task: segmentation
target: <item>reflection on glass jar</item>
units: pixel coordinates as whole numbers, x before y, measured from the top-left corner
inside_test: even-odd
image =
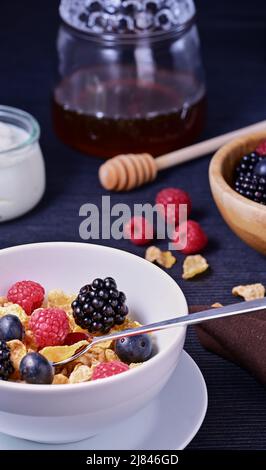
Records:
[[[202,130],[205,116],[205,86],[199,47],[199,39],[194,20],[194,6],[191,0],[167,0],[139,2],[135,0],[135,5],[139,5],[139,10],[130,10],[125,14],[125,6],[134,2],[120,0],[112,4],[112,13],[105,0],[94,2],[75,2],[76,11],[72,8],[70,17],[69,10],[72,2],[68,0],[61,3],[61,14],[66,22],[60,27],[58,39],[59,67],[60,77],[53,94],[53,114],[55,129],[59,137],[67,144],[85,153],[109,158],[119,153],[135,153],[148,152],[156,156],[184,146],[194,141]],[[172,13],[167,24],[166,10]],[[174,17],[173,6],[180,8]],[[103,23],[95,21],[103,17]],[[123,6],[124,16],[120,17]]]

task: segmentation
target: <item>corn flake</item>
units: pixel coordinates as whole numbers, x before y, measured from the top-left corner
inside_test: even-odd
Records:
[[[112,340],[108,340],[100,343],[97,343],[97,345],[98,347],[103,349],[106,350],[104,349],[109,349],[111,346],[113,341]]]
[[[200,255],[192,255],[186,257],[183,264],[183,274],[182,276],[185,280],[193,278],[193,277],[206,271],[209,267],[207,260],[202,256]]]
[[[76,296],[75,294],[68,295],[61,290],[55,289],[57,290],[53,290],[48,293],[47,304],[48,307],[55,307],[63,309],[66,313],[71,313],[72,309],[71,305],[74,300],[75,300]]]
[[[69,380],[65,375],[61,374],[56,374],[54,377],[53,381],[53,385],[57,385],[70,383],[69,382]]]
[[[142,365],[144,363],[131,363],[129,366],[130,369],[133,369],[138,367]]]
[[[243,285],[235,286],[232,290],[232,294],[236,296],[240,296],[244,298],[246,301],[251,300],[259,299],[265,297],[265,287],[260,283],[255,283],[257,284]]]
[[[9,314],[17,316],[20,320],[24,327],[27,325],[29,317],[27,315],[23,309],[17,304],[8,303],[1,307],[0,308],[0,318],[6,315],[10,315]]]
[[[69,379],[69,383],[75,384],[73,383],[79,383],[86,382],[90,380],[92,376],[92,369],[89,367],[85,365],[82,365],[78,364],[70,375]]]
[[[44,348],[39,352],[50,361],[53,362],[58,362],[69,358],[72,356],[81,348],[88,345],[88,341],[83,340],[71,346],[49,346]]]
[[[176,262],[176,258],[174,257],[170,251],[161,251],[158,247],[152,246],[150,246],[146,251],[145,255],[145,259],[151,262],[155,262],[159,264],[161,266],[168,269],[172,267],[175,263]]]
[[[106,349],[105,352],[105,360],[108,362],[115,361],[119,361],[119,359],[116,353],[111,349]]]
[[[12,340],[7,342],[7,344],[10,350],[11,356],[10,354],[11,361],[15,370],[11,377],[12,378],[18,378],[19,376],[19,371],[20,363],[23,358],[27,353],[26,347],[25,346],[21,341],[17,340]]]
[[[38,348],[36,344],[34,339],[34,335],[32,331],[30,330],[26,330],[24,338],[24,342],[26,346],[27,350],[37,351],[38,349]]]

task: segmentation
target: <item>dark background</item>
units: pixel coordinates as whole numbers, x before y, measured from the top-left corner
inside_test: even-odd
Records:
[[[61,144],[54,135],[51,124],[49,101],[56,71],[56,58],[55,43],[58,26],[57,1],[36,0],[18,1],[1,0],[0,13],[0,103],[26,109],[39,120],[42,130],[41,144],[45,156],[47,171],[47,192],[41,204],[29,214],[20,219],[0,225],[0,248],[25,243],[47,241],[79,241],[79,207],[86,202],[99,203],[102,192],[97,179],[99,160],[85,157]],[[213,136],[266,118],[266,0],[245,1],[241,0],[197,0],[198,22],[202,43],[203,55],[207,77],[209,110],[207,126],[203,138]],[[122,201],[131,205],[135,202],[153,202],[156,192],[164,186],[177,186],[189,191],[194,202],[193,218],[200,221],[210,237],[210,243],[206,255],[211,266],[211,272],[195,281],[183,282],[181,276],[183,255],[179,255],[177,264],[170,272],[184,291],[190,305],[209,304],[216,302],[229,303],[235,301],[230,292],[233,286],[243,283],[265,282],[265,258],[246,246],[232,234],[220,217],[211,196],[208,183],[208,168],[210,156],[161,174],[154,184],[127,194],[112,196],[112,203]],[[187,336],[186,349],[196,361],[204,374],[209,394],[209,405],[207,415],[202,428],[189,447],[195,449],[262,449],[266,447],[266,400],[265,389],[243,370],[203,350],[191,329]],[[143,256],[144,249],[133,247],[128,241],[115,242],[111,240],[103,243],[130,251]],[[2,276],[5,269],[1,266]]]

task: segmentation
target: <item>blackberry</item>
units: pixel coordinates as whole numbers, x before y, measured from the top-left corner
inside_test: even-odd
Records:
[[[266,157],[260,155],[255,152],[253,152],[248,155],[246,155],[241,159],[239,164],[236,169],[235,174],[234,188],[237,192],[243,196],[256,202],[261,204],[266,205],[266,177],[262,176],[258,171],[262,165],[262,164]]]
[[[124,323],[125,318],[128,313],[128,309],[125,303],[126,297],[123,292],[118,291],[116,282],[113,278],[109,277],[103,279],[97,278],[92,283],[81,288],[79,294],[72,304],[73,315],[76,323],[83,328],[88,330],[91,333],[101,332],[102,333],[108,333],[114,325],[120,325]]]
[[[14,369],[10,357],[10,350],[8,346],[7,345],[6,341],[2,340],[0,340],[0,380],[8,380],[11,374],[13,373]]]

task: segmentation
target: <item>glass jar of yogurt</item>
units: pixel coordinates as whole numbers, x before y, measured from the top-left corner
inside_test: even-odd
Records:
[[[22,215],[34,207],[40,200],[44,194],[45,186],[45,169],[43,157],[39,144],[40,130],[38,123],[31,115],[18,109],[5,106],[0,106],[0,222],[6,221]]]

